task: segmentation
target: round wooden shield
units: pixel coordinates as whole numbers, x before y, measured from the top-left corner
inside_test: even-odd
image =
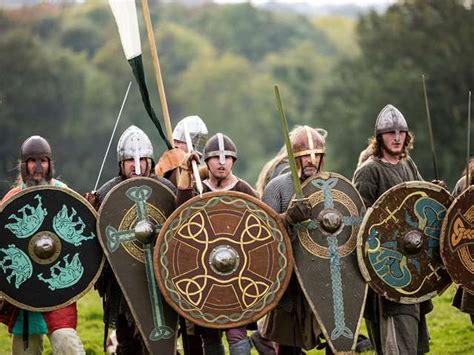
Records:
[[[304,196],[308,199],[312,209],[310,223],[303,227],[297,228],[298,237],[293,244],[293,249],[295,261],[295,269],[302,289],[319,323],[327,341],[333,352],[338,353],[346,353],[354,350],[356,345],[359,326],[363,311],[368,286],[359,271],[356,252],[357,235],[365,212],[363,201],[355,187],[344,177],[338,174],[329,172],[324,172],[306,180],[302,186]]]
[[[101,271],[104,261],[102,250],[96,235],[96,212],[84,198],[70,189],[51,186],[40,186],[26,189],[10,198],[0,208],[0,291],[9,302],[23,309],[34,311],[51,311],[65,306],[74,302],[86,293],[93,286]]]
[[[118,282],[146,346],[150,353],[176,354],[176,344],[178,316],[174,310],[163,301],[157,286],[153,270],[153,243],[144,242],[140,237],[139,225],[141,221],[150,222],[152,234],[157,235],[166,219],[175,208],[175,195],[167,186],[156,179],[144,177],[136,177],[125,180],[111,189],[100,206],[97,228],[99,238],[110,266]]]
[[[441,256],[448,272],[454,282],[463,286],[466,291],[474,295],[474,186],[472,186],[457,197],[448,210],[442,225],[441,242]]]
[[[169,217],[159,235],[154,255],[156,274],[161,291],[170,305],[184,317],[196,324],[210,328],[232,328],[241,326],[257,320],[273,308],[281,297],[289,281],[292,271],[291,245],[284,226],[277,213],[261,201],[251,196],[238,192],[227,191],[206,193],[202,197],[196,196],[181,206]]]
[[[453,199],[446,190],[434,184],[421,181],[414,181],[399,184],[393,187],[380,196],[373,206],[368,209],[358,236],[358,259],[360,268],[364,277],[371,287],[379,294],[390,300],[405,304],[419,303],[440,294],[450,285],[451,281],[442,262],[440,254],[440,242],[441,226],[447,210]]]

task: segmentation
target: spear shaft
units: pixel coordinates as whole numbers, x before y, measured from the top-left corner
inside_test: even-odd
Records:
[[[117,117],[116,120],[110,139],[103,159],[97,179],[94,187],[93,192],[96,192],[98,185],[103,169],[113,138],[119,121],[125,104],[128,97],[129,91],[132,84],[132,82],[130,81],[127,89],[123,99],[122,104]]]
[[[289,136],[289,132],[286,118],[283,107],[282,101],[280,95],[278,85],[274,85],[275,93],[278,110],[284,138],[289,162],[295,195],[297,199],[301,199],[304,197],[299,178],[298,171],[295,158],[293,153],[292,146]]]
[[[147,0],[142,0],[142,5],[144,18],[147,30],[148,39],[155,73],[156,80],[158,88],[163,114],[166,132],[167,137],[171,145],[173,141],[172,136],[172,130],[164,86],[162,77],[160,64],[157,51],[156,43],[154,35],[152,23]]]
[[[467,147],[466,168],[466,190],[470,185],[471,181],[470,172],[470,168],[469,164],[470,160],[470,131],[471,111],[471,91],[469,91],[469,96],[468,94],[469,99],[468,104],[468,114],[467,135]]]
[[[435,149],[434,139],[432,130],[432,126],[429,107],[427,92],[425,82],[425,77],[423,73],[422,78],[424,95],[426,111],[427,116],[428,124],[430,139],[432,154],[434,167],[435,177],[436,180],[439,180],[439,178],[436,154]]]

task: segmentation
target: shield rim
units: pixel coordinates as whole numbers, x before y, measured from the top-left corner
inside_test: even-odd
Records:
[[[295,261],[294,267],[295,273],[297,277],[299,285],[303,292],[306,300],[316,318],[327,343],[328,343],[333,352],[342,354],[344,352],[338,352],[334,345],[328,332],[313,302],[309,302],[310,298],[305,287],[297,266]],[[365,208],[364,202],[359,192],[349,179],[340,174],[332,172],[324,171],[310,177],[303,182],[302,189],[314,179],[321,177],[325,178],[336,177],[350,184],[354,189],[362,204]],[[351,347],[351,351],[355,351],[364,313],[368,290],[368,283],[366,282],[364,291],[364,295],[360,313],[358,318],[356,330],[354,334],[354,339]],[[356,243],[355,251],[357,259],[357,241]],[[359,229],[359,232],[362,227],[362,222]],[[292,198],[296,198],[294,194]]]
[[[32,307],[15,300],[0,290],[0,296],[5,298],[8,302],[17,307],[26,310],[36,312],[47,312],[61,309],[74,303],[88,293],[95,284],[101,273],[105,263],[105,256],[103,252],[98,270],[85,289],[69,300],[68,301],[55,306],[45,307]],[[98,213],[84,197],[77,192],[68,187],[61,187],[49,185],[43,185],[39,186],[29,187],[8,198],[5,202],[0,205],[0,214],[4,211],[5,207],[9,205],[12,201],[27,194],[43,190],[54,190],[62,192],[73,197],[83,203],[93,215],[96,221],[96,227],[98,220]]]
[[[163,225],[155,244],[154,253],[155,276],[162,295],[167,303],[181,316],[195,324],[203,327],[217,329],[227,329],[240,327],[256,321],[261,318],[275,308],[283,295],[290,281],[294,265],[292,248],[290,239],[285,226],[281,219],[280,215],[262,201],[257,198],[245,193],[234,191],[211,191],[213,192],[204,193],[203,197],[208,198],[212,198],[216,196],[228,196],[247,200],[257,205],[271,216],[279,227],[283,234],[283,239],[286,247],[288,263],[285,276],[283,280],[282,285],[275,295],[274,301],[263,308],[253,316],[241,321],[224,324],[205,322],[192,317],[184,311],[173,301],[164,285],[160,271],[161,267],[159,251],[165,234],[173,220],[188,206],[193,204],[194,202],[202,200],[202,197],[198,195],[190,199],[177,208],[167,219]]]
[[[445,245],[447,236],[446,235],[448,232],[448,217],[455,208],[456,203],[466,194],[471,192],[471,190],[474,195],[474,185],[470,185],[468,189],[466,189],[458,196],[454,200],[451,204],[446,213],[446,216],[442,223],[440,239],[440,254],[444,265],[446,270],[454,283],[462,287],[468,293],[474,296],[474,288],[472,289],[467,288],[463,284],[456,281],[453,277],[448,266],[450,264],[446,262],[445,248],[444,249]]]
[[[360,271],[369,286],[376,294],[396,303],[405,304],[414,304],[429,300],[436,296],[440,296],[448,289],[452,282],[447,283],[445,287],[439,290],[428,293],[420,297],[407,297],[405,296],[401,297],[397,300],[389,297],[385,294],[382,294],[371,286],[371,279],[370,274],[364,262],[363,254],[364,250],[363,231],[365,230],[367,222],[374,209],[379,206],[385,197],[394,190],[405,188],[422,188],[426,187],[437,192],[444,191],[449,197],[451,206],[453,199],[449,191],[438,185],[425,181],[409,181],[407,182],[403,182],[392,187],[379,196],[373,205],[367,209],[357,237],[357,257]],[[446,269],[443,263],[444,270]]]
[[[126,179],[121,182],[112,188],[107,194],[102,202],[98,212],[99,217],[97,221],[96,227],[98,235],[100,235],[99,241],[106,259],[114,275],[116,275],[116,271],[114,266],[110,263],[107,248],[103,243],[102,237],[102,233],[100,233],[100,217],[104,207],[109,199],[113,192],[126,185],[140,181],[148,181],[153,184],[155,183],[159,185],[169,192],[174,199],[176,199],[176,195],[169,187],[162,183],[157,179],[149,177],[135,177]],[[127,293],[122,291],[125,288],[120,278],[115,277],[120,288],[123,296],[125,299],[132,315],[139,330],[141,337],[146,339],[146,342],[144,339],[145,346],[151,353],[153,349],[148,347],[148,340],[146,336],[144,336],[145,332],[140,319],[135,311],[135,308],[130,306],[131,302]],[[176,322],[174,339],[178,338],[177,337],[177,331],[179,322]],[[177,342],[175,341],[174,353],[176,353],[177,346]],[[165,219],[168,220],[169,216]]]

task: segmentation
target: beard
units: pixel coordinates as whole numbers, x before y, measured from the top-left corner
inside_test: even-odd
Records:
[[[28,187],[31,187],[48,185],[50,184],[50,180],[47,180],[43,175],[42,179],[38,180],[36,180],[31,176],[30,175],[26,177],[25,185]]]
[[[399,158],[403,152],[403,146],[399,146],[401,147],[396,149],[398,150],[394,150],[389,147],[387,147],[384,143],[383,148],[384,154],[388,154],[387,155],[395,158]]]

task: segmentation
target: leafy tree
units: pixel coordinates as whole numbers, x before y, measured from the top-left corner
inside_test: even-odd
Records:
[[[334,82],[325,90],[324,101],[320,110],[331,131],[340,132],[346,143],[342,145],[333,144],[331,149],[335,163],[334,167],[351,176],[359,153],[366,145],[366,140],[372,133],[377,114],[384,105],[392,103],[404,113],[410,128],[416,134],[415,156],[422,173],[427,180],[434,178],[421,79],[422,74],[426,74],[428,92],[441,177],[453,184],[462,169],[465,153],[465,122],[467,115],[467,94],[473,83],[472,60],[473,51],[472,40],[472,9],[464,6],[461,1],[443,0],[432,2],[413,0],[395,4],[384,14],[371,13],[361,19],[358,28],[362,56],[342,62],[335,70]]]

